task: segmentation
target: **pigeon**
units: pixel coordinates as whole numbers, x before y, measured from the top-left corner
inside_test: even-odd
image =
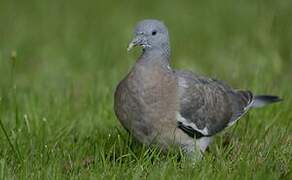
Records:
[[[117,86],[114,97],[114,110],[116,115],[123,127],[127,130],[140,142],[148,146],[157,146],[164,151],[177,147],[194,159],[202,157],[208,146],[212,141],[212,137],[220,132],[236,123],[245,113],[252,108],[261,107],[268,104],[281,101],[280,97],[269,95],[253,95],[252,91],[244,90],[235,90],[225,83],[219,80],[198,75],[189,71],[175,70],[170,67],[170,46],[168,30],[164,23],[158,20],[152,19],[147,19],[139,22],[135,27],[133,40],[129,44],[128,51],[137,46],[142,47],[142,53],[123,80]]]

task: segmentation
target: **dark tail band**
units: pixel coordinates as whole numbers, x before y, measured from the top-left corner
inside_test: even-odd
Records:
[[[257,107],[261,107],[269,104],[279,102],[283,100],[277,96],[267,95],[257,95],[259,96],[255,96],[253,100],[252,107],[257,108]]]

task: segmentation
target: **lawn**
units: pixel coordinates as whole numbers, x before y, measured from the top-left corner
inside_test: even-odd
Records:
[[[252,0],[242,1],[223,0],[173,1],[175,0],[122,1],[32,0],[28,1],[12,0],[0,0],[0,170],[0,179],[160,179],[292,179],[292,94],[292,1],[287,0],[275,1]],[[178,152],[161,153],[159,149],[145,147],[130,137],[117,120],[113,111],[113,95],[116,85],[126,74],[141,51],[137,49],[130,53],[126,53],[126,47],[132,36],[132,30],[138,20],[154,18],[164,21],[170,32],[172,52],[172,66],[178,69],[187,69],[204,75],[223,80],[237,88],[248,89],[257,94],[272,94],[281,96],[284,101],[280,103],[252,111],[231,128],[217,135],[214,142],[210,147],[203,160],[194,166],[184,155]]]

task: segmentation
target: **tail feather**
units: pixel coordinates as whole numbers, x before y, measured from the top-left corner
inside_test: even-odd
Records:
[[[269,104],[279,102],[283,100],[277,96],[267,95],[257,95],[259,96],[255,96],[251,105],[252,108],[255,108],[262,107]]]

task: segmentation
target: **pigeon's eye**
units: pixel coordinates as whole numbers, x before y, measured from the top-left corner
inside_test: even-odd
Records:
[[[157,31],[153,30],[155,31],[152,31],[152,36],[153,36],[157,34]]]

